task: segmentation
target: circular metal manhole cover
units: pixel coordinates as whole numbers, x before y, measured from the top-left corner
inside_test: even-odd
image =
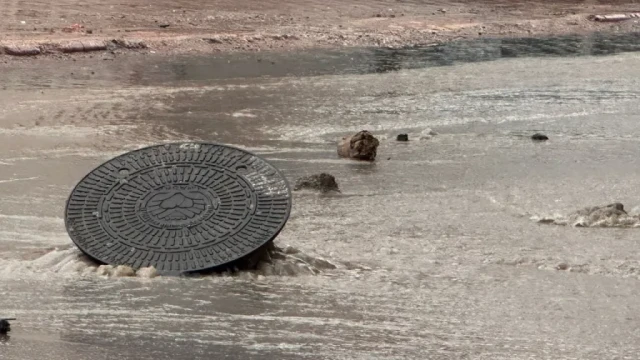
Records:
[[[84,253],[100,262],[115,265],[128,265],[134,268],[153,266],[161,272],[181,273],[211,269],[244,257],[275,238],[285,225],[291,211],[291,193],[287,181],[277,169],[262,159],[246,151],[222,145],[203,143],[183,143],[152,146],[127,153],[106,162],[91,172],[76,185],[67,202],[65,218],[67,230],[72,240]]]

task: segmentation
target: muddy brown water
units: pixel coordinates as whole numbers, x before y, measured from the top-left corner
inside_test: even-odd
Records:
[[[0,315],[17,316],[10,336],[0,338],[0,359],[414,359],[636,359],[639,351],[640,248],[637,229],[590,229],[542,225],[531,219],[568,213],[583,207],[621,201],[631,213],[639,213],[639,99],[640,57],[635,51],[583,52],[579,54],[502,53],[487,42],[441,48],[457,60],[441,62],[431,49],[403,49],[393,59],[388,50],[245,55],[184,59],[137,55],[108,60],[82,58],[75,62],[43,59],[2,66],[0,85]],[[94,266],[80,258],[64,230],[62,215],[65,201],[74,184],[99,163],[125,151],[158,142],[185,140],[214,141],[236,145],[259,153],[280,168],[290,180],[321,171],[336,175],[343,194],[295,193],[292,217],[276,242],[336,264],[337,269],[323,269],[317,275],[304,271],[182,278],[128,279],[98,277]],[[334,150],[337,137],[366,128],[380,137],[379,159],[371,164],[338,159]],[[606,40],[627,49],[637,43],[634,37]],[[580,48],[593,49],[602,35],[583,38]],[[527,138],[536,131],[547,134],[551,140],[539,144]],[[398,64],[378,72],[375,65],[385,61]],[[394,141],[398,133],[409,133],[409,143]],[[575,40],[554,45],[575,50]],[[432,128],[438,135],[422,139]]]

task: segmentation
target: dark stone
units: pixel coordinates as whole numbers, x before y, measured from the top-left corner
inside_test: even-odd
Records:
[[[167,28],[171,25],[169,24],[159,24],[158,26],[161,28]]]
[[[261,262],[271,262],[274,255],[279,249],[276,247],[273,241],[270,241],[259,248],[249,255],[242,258],[234,262],[230,263],[223,267],[213,270],[216,272],[233,270],[234,271],[246,271],[255,270]]]
[[[342,138],[337,148],[338,155],[345,158],[368,161],[374,161],[377,154],[377,148],[379,145],[379,140],[374,137],[369,131],[361,131],[349,137]]]
[[[619,216],[628,215],[624,208],[623,203],[612,203],[612,204],[601,206],[587,207],[581,210],[575,212],[570,216],[584,216],[596,219],[600,219],[606,217]]]
[[[11,329],[8,319],[0,319],[0,334],[4,334],[8,333]]]
[[[611,208],[624,213],[627,214],[627,213],[624,209],[624,207],[622,203],[613,203],[606,206],[607,208]]]
[[[537,141],[544,141],[548,140],[548,137],[546,135],[539,133],[535,133],[531,138],[532,140]]]
[[[401,134],[397,135],[397,141],[401,141],[405,142],[409,140],[408,135],[409,134]]]
[[[294,191],[305,189],[317,190],[324,193],[332,191],[340,192],[339,187],[336,180],[334,176],[326,173],[322,173],[299,178],[296,182],[294,187]]]

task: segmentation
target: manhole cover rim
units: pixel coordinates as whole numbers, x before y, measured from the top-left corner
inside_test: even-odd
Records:
[[[232,264],[248,256],[262,248],[267,244],[274,241],[283,230],[290,217],[292,208],[293,198],[291,186],[287,178],[281,170],[266,159],[261,156],[249,151],[236,146],[223,144],[215,142],[201,141],[185,141],[181,142],[168,142],[150,145],[139,148],[126,151],[101,163],[90,170],[74,185],[65,202],[64,217],[65,229],[69,237],[77,248],[85,255],[100,264],[119,265],[124,265],[119,263],[110,263],[89,253],[82,247],[78,243],[70,230],[69,217],[67,216],[72,198],[79,186],[96,171],[110,162],[120,159],[132,153],[160,147],[199,145],[210,146],[217,146],[234,150],[253,156],[275,171],[279,178],[283,181],[287,191],[287,205],[285,215],[282,219],[281,223],[275,230],[270,240],[264,242],[259,246],[242,253],[237,254],[224,263],[201,269],[180,271],[182,273],[199,272],[213,270]]]

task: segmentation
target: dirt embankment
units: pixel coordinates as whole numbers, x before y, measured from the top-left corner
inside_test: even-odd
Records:
[[[399,0],[368,1],[304,0],[229,0],[209,1],[181,0],[171,1],[163,0],[151,2],[138,0],[124,2],[89,0],[82,3],[68,0],[57,1],[55,6],[42,2],[10,0],[0,0],[3,16],[0,22],[0,57],[7,61],[8,55],[43,55],[58,56],[95,51],[119,51],[136,50],[170,54],[227,51],[249,51],[286,50],[315,47],[371,46],[394,47],[429,44],[464,38],[523,36],[538,36],[596,31],[640,31],[640,18],[610,24],[588,20],[588,15],[640,11],[640,4],[634,1],[540,2],[492,1],[470,2]]]

